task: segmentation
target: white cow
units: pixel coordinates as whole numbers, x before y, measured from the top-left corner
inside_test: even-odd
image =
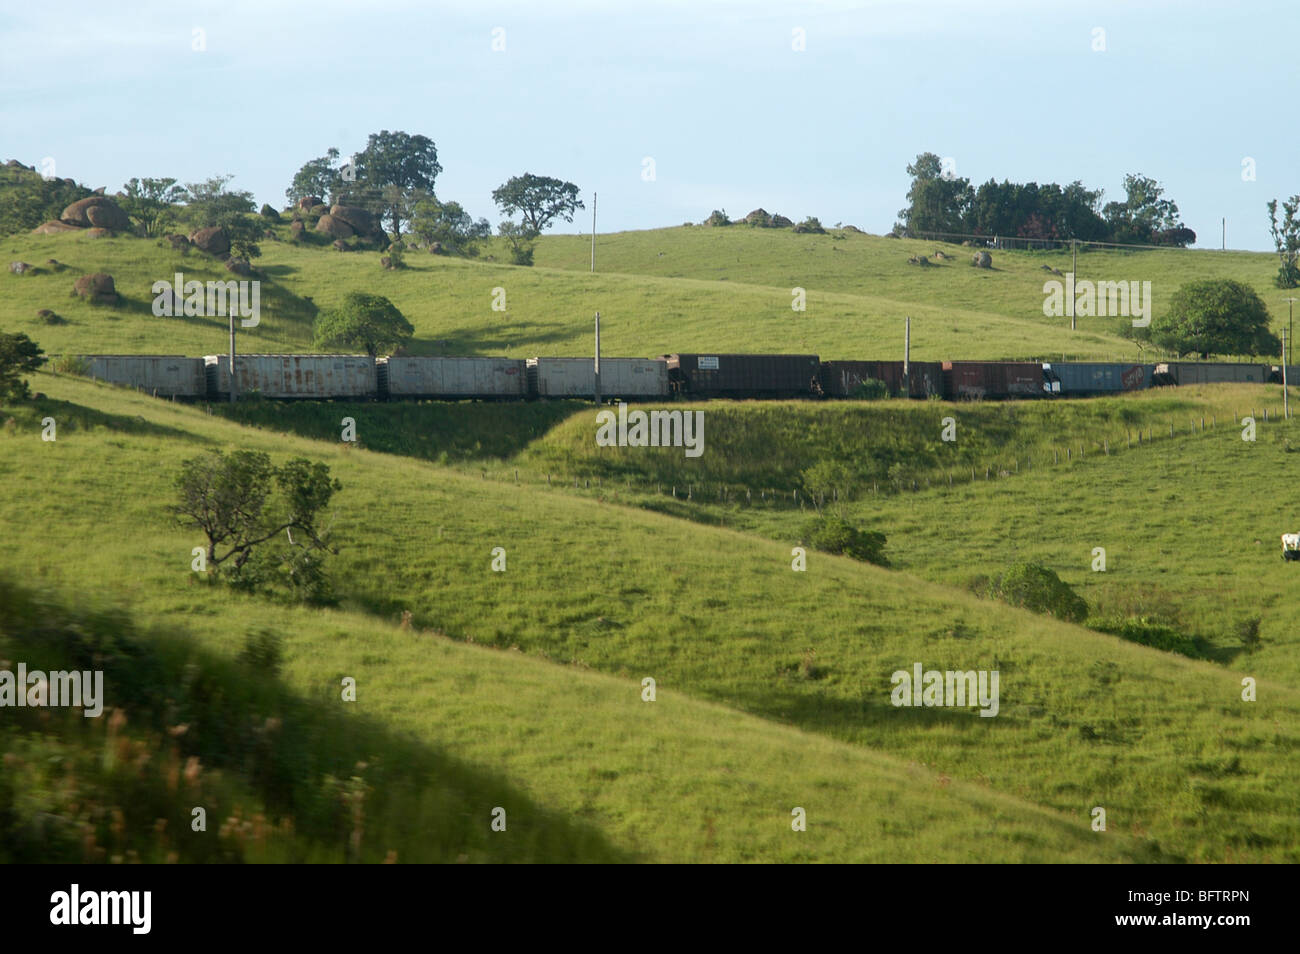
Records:
[[[1282,546],[1284,551],[1291,550],[1300,550],[1300,533],[1285,533],[1281,535]]]

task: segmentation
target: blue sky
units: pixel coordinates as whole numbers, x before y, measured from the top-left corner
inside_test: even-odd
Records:
[[[232,172],[235,185],[278,207],[297,167],[334,145],[348,155],[380,128],[425,134],[436,142],[443,167],[436,192],[497,223],[489,193],[509,176],[527,171],[578,182],[589,207],[566,231],[589,230],[590,193],[599,192],[599,232],[648,228],[701,220],[717,207],[737,217],[755,208],[886,232],[905,201],[907,164],[922,150],[953,158],[959,176],[1064,183],[1077,179],[1117,199],[1126,171],[1160,180],[1203,246],[1218,247],[1223,216],[1229,248],[1271,249],[1265,202],[1300,192],[1300,124],[1294,122],[1300,2],[1012,2],[1008,0],[781,3],[738,0],[458,3],[225,0],[221,2],[5,3],[0,16],[0,159],[55,160],[57,174],[115,191],[131,176],[173,176],[184,182]],[[1255,181],[1242,180],[1245,158],[1255,160]],[[505,51],[492,50],[496,28],[504,29]],[[642,178],[645,158],[654,159],[654,181]],[[793,50],[796,28],[804,31],[806,49]],[[194,51],[194,30],[202,30],[206,49]],[[1101,28],[1105,51],[1093,50]]]

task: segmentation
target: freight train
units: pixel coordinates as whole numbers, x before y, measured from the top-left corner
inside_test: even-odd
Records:
[[[656,358],[600,358],[600,392],[603,398],[637,401],[679,398],[853,398],[875,382],[891,395],[952,400],[1000,400],[1113,394],[1159,386],[1228,382],[1282,382],[1282,367],[1250,363],[1177,362],[1156,364],[1073,362],[978,361],[909,362],[905,374],[903,361],[822,360],[816,355],[762,355],[676,353]],[[237,393],[276,399],[358,400],[425,399],[521,400],[543,398],[586,399],[596,392],[596,378],[593,358],[541,357],[522,359],[494,357],[251,354],[235,356]],[[89,377],[167,397],[206,400],[227,399],[231,389],[229,356],[87,355],[79,357]],[[1287,382],[1300,383],[1300,366],[1286,367]]]

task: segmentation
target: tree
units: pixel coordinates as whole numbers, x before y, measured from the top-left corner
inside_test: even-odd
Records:
[[[1284,215],[1280,225],[1277,219],[1278,204],[1276,199],[1270,201],[1267,206],[1270,218],[1270,229],[1281,264],[1276,280],[1277,287],[1286,288],[1294,288],[1300,285],[1300,220],[1297,215],[1300,210],[1300,195],[1294,195],[1282,203]]]
[[[1164,191],[1155,180],[1137,174],[1127,174],[1123,181],[1126,197],[1123,202],[1110,202],[1103,208],[1102,213],[1112,233],[1112,241],[1119,243],[1151,243],[1155,233],[1183,229],[1177,205],[1171,200],[1163,198]]]
[[[260,256],[259,240],[263,226],[248,216],[257,210],[252,193],[244,190],[229,190],[225,187],[234,176],[225,175],[210,178],[202,182],[186,184],[186,217],[193,228],[220,226],[225,229],[229,237],[232,255],[249,259]]]
[[[140,227],[146,237],[155,237],[166,230],[174,213],[175,207],[186,199],[187,191],[173,178],[133,178],[123,186],[124,191],[119,197],[119,203],[123,209]]]
[[[79,185],[71,179],[45,178],[41,173],[20,165],[0,165],[0,235],[29,231],[47,220],[58,219],[65,206],[92,194],[88,188]]]
[[[428,199],[417,204],[411,223],[411,231],[425,244],[440,243],[443,253],[475,256],[478,252],[478,243],[491,235],[491,227],[487,220],[482,218],[475,222],[459,203],[453,201],[441,202],[435,199]]]
[[[340,481],[330,478],[328,465],[298,457],[277,468],[265,452],[239,450],[228,456],[218,449],[185,461],[175,480],[179,501],[170,508],[180,525],[202,531],[207,539],[206,560],[211,572],[220,573],[221,566],[229,562],[233,582],[237,582],[263,547],[285,534],[281,562],[285,566],[289,586],[305,596],[303,564],[310,566],[317,596],[324,592],[321,565],[324,552],[332,552],[320,520],[333,495],[342,489]]]
[[[30,396],[29,383],[20,375],[35,371],[48,360],[40,347],[24,333],[0,333],[0,400],[24,401]]]
[[[390,351],[410,340],[414,333],[414,327],[386,297],[359,292],[351,292],[339,307],[322,313],[315,323],[315,344],[319,347],[340,347],[352,349],[362,348],[371,356]]]
[[[959,234],[966,230],[967,218],[974,195],[968,179],[943,175],[942,160],[935,153],[918,154],[916,162],[905,167],[913,180],[907,196],[909,205],[898,213],[901,222],[895,227],[911,237],[920,232]]]
[[[535,241],[538,234],[530,228],[510,221],[504,221],[499,224],[499,235],[506,239],[511,248],[512,260],[514,265],[532,266]]]
[[[572,222],[575,211],[585,207],[579,196],[579,189],[575,184],[548,177],[541,177],[526,173],[522,176],[513,177],[492,192],[492,198],[506,216],[521,214],[523,226],[536,236],[546,229],[554,219],[561,218],[567,222]]]
[[[338,194],[339,186],[343,183],[342,172],[337,163],[340,154],[338,148],[330,147],[325,156],[311,160],[304,164],[294,176],[291,185],[285,192],[286,197],[291,205],[296,205],[300,199],[308,197],[317,197],[327,201]]]
[[[1195,353],[1206,359],[1211,354],[1227,355],[1232,354],[1264,355],[1275,354],[1280,348],[1280,341],[1269,329],[1269,315],[1266,306],[1252,288],[1233,280],[1201,280],[1184,284],[1175,292],[1165,313],[1155,317],[1150,328],[1152,340],[1158,345],[1180,354]]]
[[[384,130],[369,136],[366,148],[356,156],[355,181],[339,183],[340,195],[371,209],[390,222],[392,241],[399,241],[403,223],[409,220],[413,207],[419,200],[433,195],[435,181],[442,168],[438,162],[435,142],[424,136]]]

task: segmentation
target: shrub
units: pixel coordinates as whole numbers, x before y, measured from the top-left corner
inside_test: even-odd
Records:
[[[1205,646],[1198,640],[1184,635],[1159,617],[1139,616],[1109,619],[1091,624],[1092,629],[1120,637],[1131,642],[1168,652],[1174,652],[1193,658],[1207,658]]]
[[[838,555],[845,555],[857,560],[887,567],[888,561],[882,552],[886,539],[885,534],[877,531],[866,531],[857,529],[838,516],[823,515],[806,524],[803,534],[803,541],[817,550]]]
[[[279,673],[283,657],[283,638],[277,633],[268,629],[260,628],[246,632],[244,646],[236,658],[239,663],[268,676],[273,676]]]
[[[1086,602],[1052,570],[1037,564],[1022,561],[1015,563],[989,584],[990,594],[1012,605],[1047,614],[1069,622],[1081,622],[1087,617],[1088,609]]]
[[[48,360],[39,346],[26,335],[21,333],[0,333],[0,400],[10,399],[17,401],[26,400],[30,395],[30,389],[22,374],[35,371]]]
[[[853,399],[868,400],[876,400],[888,398],[890,394],[887,384],[883,381],[871,377],[860,381],[853,389],[849,396]]]
[[[85,376],[89,374],[89,362],[85,357],[76,355],[62,355],[52,363],[52,369],[58,373]]]
[[[281,221],[281,217],[278,211],[268,204],[264,203],[259,212],[261,216],[269,221],[277,223]]]
[[[802,233],[825,234],[825,230],[817,217],[810,216],[792,228],[797,233]]]
[[[724,210],[714,210],[709,217],[702,223],[707,226],[730,226],[732,223]]]

